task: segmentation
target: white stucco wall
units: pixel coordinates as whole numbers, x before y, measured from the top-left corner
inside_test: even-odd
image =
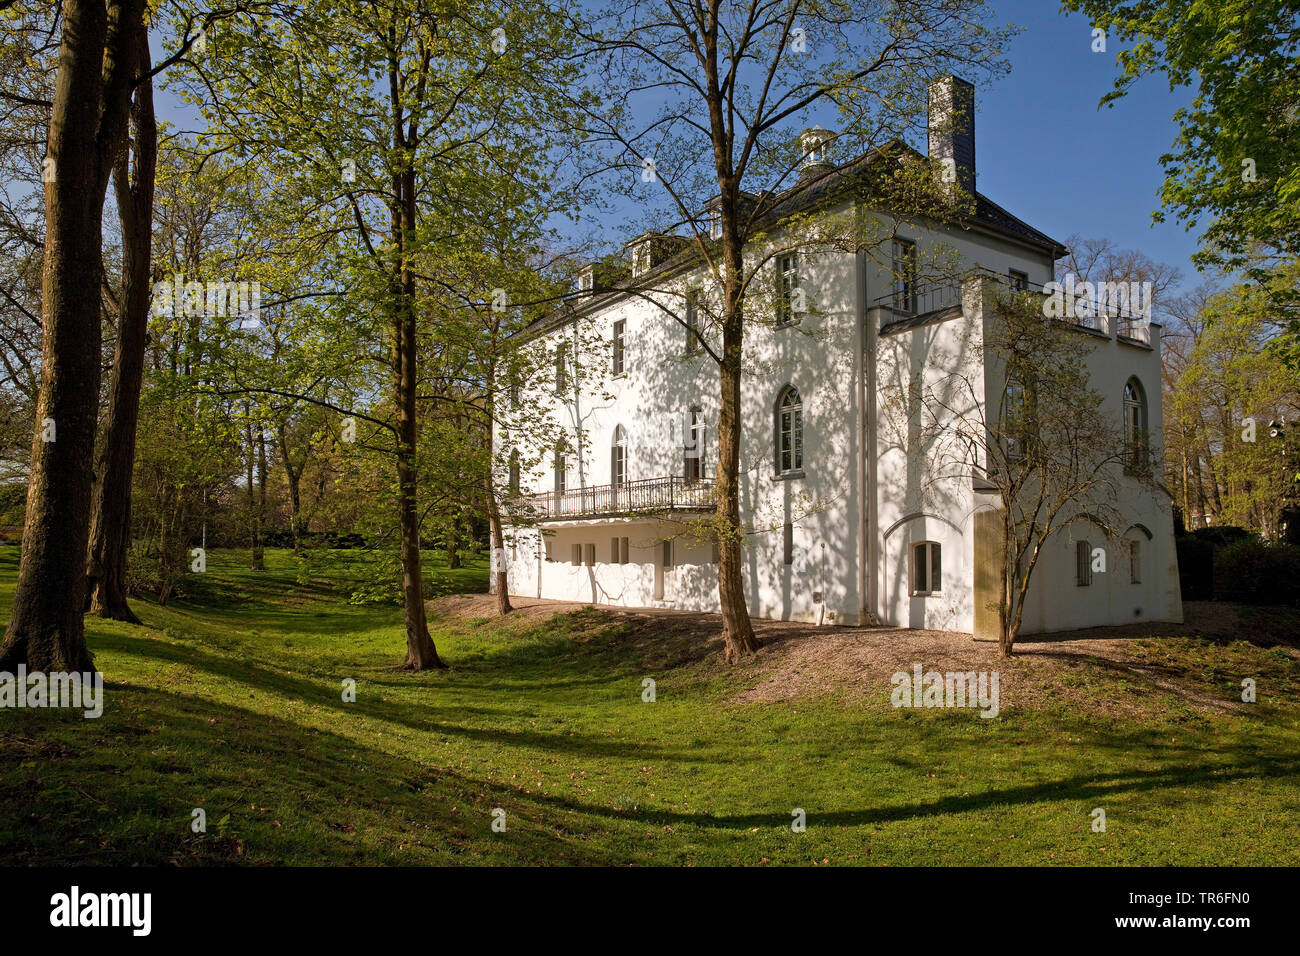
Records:
[[[935,388],[958,372],[982,383],[982,311],[971,307],[954,319],[877,337],[865,325],[888,320],[870,307],[891,289],[886,247],[874,256],[831,253],[803,258],[800,277],[811,307],[795,328],[772,328],[751,322],[746,339],[746,373],[743,381],[742,518],[751,528],[744,545],[745,588],[752,614],[758,617],[857,624],[872,613],[889,624],[970,632],[973,627],[973,514],[978,503],[969,478],[937,484],[923,480],[929,449],[920,446],[908,426],[916,389]],[[523,402],[547,408],[571,435],[583,435],[581,454],[570,457],[567,487],[607,485],[611,480],[611,447],[616,426],[628,435],[627,480],[683,475],[681,416],[697,405],[705,422],[705,475],[715,473],[718,369],[708,355],[684,356],[685,330],[654,303],[635,297],[594,309],[576,320],[579,339],[609,343],[614,321],[625,321],[625,375],[609,377],[607,347],[595,348],[599,370],[574,394],[557,396],[549,383],[524,394]],[[547,547],[539,557],[536,528],[513,533],[506,549],[510,589],[515,594],[628,606],[660,604],[709,612],[719,607],[712,545],[689,520],[600,518],[545,524]],[[1114,544],[1114,571],[1082,589],[1074,584],[1074,544],[1063,535],[1044,560],[1025,611],[1025,632],[1147,619],[1180,620],[1169,501],[1145,492],[1125,502],[1143,539],[1143,581],[1130,585],[1122,544]],[[978,267],[1002,275],[1016,268],[1038,285],[1052,279],[1052,261],[1046,253],[1002,237],[900,224],[897,234],[916,240],[923,263],[937,247],[954,252],[962,268]],[[1159,352],[1110,340],[1101,344],[1093,370],[1095,387],[1113,398],[1118,417],[1124,381],[1136,374],[1146,388],[1150,432],[1157,447],[1160,433]],[[804,475],[794,478],[775,478],[775,402],[786,384],[798,388],[803,404]],[[909,585],[910,546],[919,541],[937,541],[943,548],[943,583],[937,594],[915,595]],[[524,491],[547,492],[555,485],[549,452],[521,480]],[[576,331],[571,323],[546,334],[532,347],[549,349]],[[612,537],[629,538],[629,563],[611,561]],[[572,545],[594,545],[595,564],[572,564]],[[784,523],[793,524],[794,563],[784,563]],[[865,394],[876,425],[872,441],[858,396]],[[680,312],[681,295],[663,295],[662,304]],[[672,569],[664,568],[664,540],[672,540]],[[681,292],[689,276],[673,278],[668,287]],[[884,398],[892,390],[904,397],[901,406]]]

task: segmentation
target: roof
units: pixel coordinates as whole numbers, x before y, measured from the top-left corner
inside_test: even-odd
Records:
[[[764,218],[768,220],[779,220],[850,192],[870,167],[890,159],[900,161],[906,154],[918,159],[924,159],[919,152],[899,140],[893,140],[854,159],[834,167],[810,183],[798,182],[778,195]],[[976,190],[973,214],[962,218],[964,226],[984,229],[1039,248],[1056,259],[1067,252],[1063,244],[1031,226]],[[654,266],[631,283],[629,278],[620,279],[607,289],[599,290],[576,307],[587,311],[605,301],[644,287],[648,279],[676,272],[699,257],[696,246],[692,241],[680,251]],[[531,336],[549,330],[574,314],[574,305],[566,304],[535,320],[517,334]],[[716,240],[705,240],[710,245],[716,245]]]

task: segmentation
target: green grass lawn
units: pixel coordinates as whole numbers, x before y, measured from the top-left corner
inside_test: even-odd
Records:
[[[451,671],[413,674],[392,669],[405,650],[400,608],[349,606],[346,561],[308,584],[298,583],[290,554],[270,552],[268,572],[249,572],[246,553],[215,551],[201,587],[166,609],[136,600],[144,628],[87,619],[89,641],[106,681],[105,715],[97,721],[58,711],[0,710],[0,859],[8,863],[421,864],[425,863],[840,864],[1294,864],[1299,863],[1300,663],[1280,651],[1180,640],[1192,667],[1229,694],[1240,665],[1262,675],[1260,705],[1246,714],[1206,712],[1176,702],[1109,717],[1101,705],[1128,679],[1084,668],[1058,704],[1036,707],[1005,706],[995,721],[964,711],[891,709],[888,685],[856,701],[824,694],[771,703],[736,701],[753,675],[686,652],[666,626],[662,646],[625,640],[627,625],[588,610],[539,624],[434,620],[435,640]],[[0,609],[6,620],[16,573],[17,547],[0,548]],[[487,572],[477,564],[442,586],[481,589]],[[1089,814],[1097,806],[1106,810],[1107,832],[1092,833]],[[206,810],[208,833],[190,832],[192,809]],[[792,809],[806,810],[807,832],[791,831]],[[657,680],[657,701],[642,702],[644,677]],[[342,701],[342,681],[357,681],[356,703]],[[491,830],[493,809],[505,810],[505,833]],[[1153,642],[1167,663],[1176,652]]]

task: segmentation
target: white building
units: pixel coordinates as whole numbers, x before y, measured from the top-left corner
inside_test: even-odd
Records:
[[[927,476],[925,451],[897,438],[906,429],[888,396],[935,385],[957,370],[970,372],[990,394],[1002,394],[979,348],[990,312],[989,276],[1029,289],[1051,282],[1061,245],[975,192],[974,212],[960,228],[904,222],[891,225],[881,253],[794,248],[772,257],[770,295],[750,294],[746,312],[767,309],[768,321],[748,324],[743,388],[742,513],[746,596],[755,617],[836,624],[880,623],[996,635],[996,581],[991,524],[978,518],[1000,502],[969,475],[938,489]],[[683,304],[705,273],[692,244],[673,236],[641,236],[628,244],[630,276],[588,270],[579,285],[589,296],[529,328],[530,346],[556,358],[555,381],[516,400],[551,410],[572,436],[565,456],[532,452],[538,466],[510,476],[541,520],[509,530],[504,555],[512,594],[600,604],[717,611],[716,549],[701,521],[711,513],[718,405],[718,368],[698,342],[717,344],[703,310]],[[1023,633],[1150,620],[1182,620],[1170,500],[1135,483],[1122,504],[1131,525],[1121,541],[1102,542],[1083,520],[1055,536],[1035,573],[1024,615]],[[1160,326],[1099,317],[1070,332],[1097,338],[1090,366],[1092,384],[1160,447]],[[951,161],[959,185],[975,190],[973,87],[951,77],[932,90],[930,156]],[[807,161],[830,216],[883,216],[849,185],[854,172],[887,159],[881,150],[829,170],[820,146]],[[968,278],[928,286],[898,277],[943,249]],[[603,341],[601,380],[573,376],[575,341]],[[1091,574],[1077,557],[1099,544],[1111,555],[1106,573]],[[955,101],[957,121],[938,122],[934,112]],[[498,432],[497,449],[504,453],[513,439]]]

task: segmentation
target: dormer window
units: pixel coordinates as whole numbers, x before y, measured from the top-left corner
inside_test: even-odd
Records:
[[[648,239],[632,246],[631,255],[632,276],[639,276],[649,271],[652,263],[651,244]]]
[[[590,265],[579,271],[577,282],[577,287],[580,292],[590,292],[594,290],[594,266]]]
[[[722,238],[722,217],[720,207],[715,207],[709,211],[708,224],[710,238],[716,240]]]

